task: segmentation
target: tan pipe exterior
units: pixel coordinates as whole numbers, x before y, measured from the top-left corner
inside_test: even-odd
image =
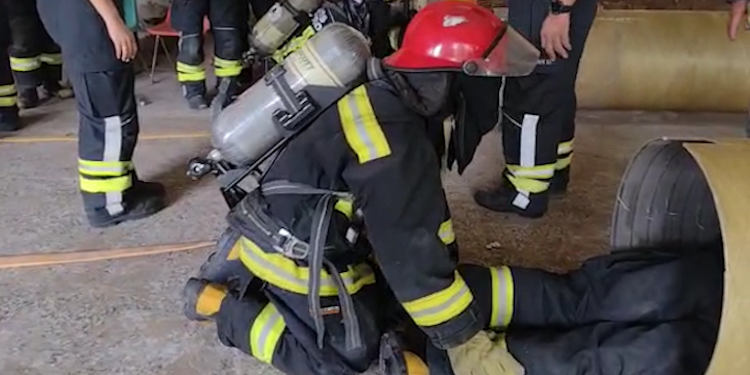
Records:
[[[717,343],[707,375],[733,375],[748,374],[750,367],[750,293],[750,216],[748,212],[750,205],[750,140],[732,140],[715,143],[690,143],[684,145],[701,167],[711,188],[719,217],[723,237],[725,258],[724,293],[722,314]]]
[[[727,12],[704,11],[600,10],[590,33],[579,72],[577,89],[580,108],[700,111],[747,111],[750,100],[750,32],[742,32],[737,41],[731,43],[726,36]]]

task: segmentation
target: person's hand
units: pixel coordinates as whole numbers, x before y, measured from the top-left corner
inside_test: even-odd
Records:
[[[730,18],[728,24],[728,35],[729,39],[733,41],[736,39],[738,31],[740,26],[746,19],[745,17],[747,12],[747,0],[739,0],[733,2],[731,7],[730,14]]]
[[[543,22],[541,30],[541,44],[549,59],[554,61],[558,56],[564,58],[568,58],[568,52],[572,47],[570,43],[569,29],[570,25],[570,13],[563,13],[561,14],[549,14]]]
[[[120,20],[117,20],[120,22],[115,22],[111,24],[107,24],[107,28],[109,36],[114,46],[115,50],[116,58],[124,62],[128,62],[135,58],[138,51],[138,46],[133,32]]]

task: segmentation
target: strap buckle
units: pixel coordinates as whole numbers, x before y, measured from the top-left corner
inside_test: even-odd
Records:
[[[297,238],[285,228],[278,229],[276,240],[277,244],[273,245],[274,250],[289,258],[296,259],[305,259],[308,257],[309,249],[309,245],[305,242]]]

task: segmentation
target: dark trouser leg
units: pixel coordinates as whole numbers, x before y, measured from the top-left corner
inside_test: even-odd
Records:
[[[506,341],[510,352],[525,368],[527,375],[558,375],[577,374],[600,375],[620,374],[683,375],[703,375],[710,360],[715,339],[716,327],[711,323],[697,319],[691,319],[649,324],[600,323],[567,330],[544,329],[528,330],[512,330],[506,334]]]
[[[10,57],[10,63],[21,101],[19,104],[25,107],[35,107],[38,103],[36,88],[43,82],[43,74],[41,58],[41,40],[44,29],[36,10],[35,1],[20,1],[20,2],[5,0],[10,25],[12,42],[8,50]]]
[[[5,43],[0,40],[0,131],[11,131],[16,130],[18,123],[18,109],[16,96],[17,92],[10,67]],[[0,33],[3,29],[4,17],[0,16]]]
[[[210,4],[209,15],[215,40],[214,67],[218,85],[222,81],[227,80],[226,87],[227,92],[220,92],[219,95],[224,95],[224,105],[228,104],[238,93],[239,89],[237,78],[242,70],[241,59],[244,45],[242,32],[244,19],[242,17],[246,12],[242,3],[234,0],[212,0]]]
[[[123,199],[134,182],[134,168],[132,162],[132,157],[138,134],[138,116],[134,98],[134,76],[131,66],[123,65],[122,69],[114,71],[79,73],[71,70],[71,80],[77,95],[77,101],[80,118],[79,137],[79,171],[80,185],[85,209],[90,219],[98,216],[109,217],[123,214],[127,202]]]
[[[40,59],[43,65],[43,84],[47,91],[54,93],[60,89],[60,83],[62,80],[62,71],[63,61],[60,47],[55,43],[43,27],[40,31],[41,37],[42,52]]]
[[[179,49],[177,63],[178,81],[182,83],[184,96],[189,99],[196,96],[204,96],[206,92],[205,85],[205,70],[202,64],[204,59],[203,46],[203,18],[208,15],[209,4],[208,0],[177,0],[172,2],[172,26],[180,32]]]

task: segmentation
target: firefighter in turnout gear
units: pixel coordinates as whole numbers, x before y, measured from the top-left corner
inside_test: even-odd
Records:
[[[575,84],[579,65],[588,33],[596,13],[596,0],[509,0],[508,22],[529,40],[546,52],[533,73],[525,77],[509,77],[504,87],[503,116],[501,123],[504,153],[506,165],[499,188],[489,191],[476,192],[475,201],[482,206],[496,211],[513,212],[526,217],[540,217],[546,212],[550,193],[562,195],[567,189],[573,155],[576,106]]]
[[[90,224],[96,227],[104,227],[148,216],[163,208],[165,191],[161,184],[139,181],[132,159],[139,129],[139,122],[134,93],[134,74],[130,61],[136,56],[137,46],[133,33],[124,23],[121,15],[122,3],[118,0],[38,0],[38,7],[41,18],[51,35],[61,47],[68,74],[75,90],[80,120],[78,138],[78,162],[79,184],[85,210]]]
[[[679,347],[679,357],[659,364],[659,375],[694,373],[707,363],[705,342],[710,347],[711,321],[687,318],[716,315],[721,285],[721,257],[715,252],[696,250],[682,256],[662,251],[638,250],[592,259],[579,270],[563,276],[517,267],[485,267],[457,264],[458,244],[440,178],[440,156],[446,146],[440,119],[455,117],[447,158],[466,168],[481,137],[497,122],[500,76],[529,74],[537,63],[538,51],[519,34],[482,7],[467,1],[443,1],[430,4],[418,12],[407,28],[401,49],[385,59],[367,61],[367,81],[349,90],[288,142],[258,180],[259,186],[248,193],[228,214],[229,229],[219,238],[218,247],[184,288],[185,312],[189,319],[215,321],[220,341],[290,374],[358,374],[378,363],[382,374],[393,375],[536,375],[580,373],[589,370],[598,375],[650,372],[655,361]],[[246,164],[261,155],[259,139],[275,138],[283,117],[263,121],[257,108],[273,107],[278,100],[268,86],[281,84],[270,75],[247,91],[221,115],[243,124],[214,130],[215,150],[234,164]],[[288,58],[283,67],[298,69],[290,61],[326,60],[319,41],[335,24],[324,29]],[[668,297],[677,284],[694,293],[679,297],[680,305]],[[652,356],[647,361],[629,345],[635,342]],[[337,62],[361,60],[334,50]],[[311,81],[324,80],[310,70],[301,74]],[[695,332],[706,342],[686,337]],[[694,352],[685,348],[685,343],[696,344]]]
[[[0,132],[17,130],[19,123],[17,101],[17,91],[12,74],[7,53],[7,48],[10,42],[9,35],[10,35],[6,11],[4,9],[4,4],[0,2]]]
[[[62,98],[68,98],[72,96],[72,90],[61,87],[62,73],[62,56],[59,48],[48,34],[39,18],[36,7],[37,0],[18,1],[8,0],[2,0],[8,13],[12,42],[9,49],[11,67],[18,90],[18,103],[21,108],[29,108],[37,106],[39,102],[37,87],[41,86],[47,97],[56,96]]]
[[[204,18],[208,18],[215,43],[213,66],[215,74],[218,80],[217,88],[222,80],[227,80],[230,90],[227,96],[228,100],[235,95],[238,88],[237,78],[243,69],[241,59],[246,44],[244,32],[247,20],[242,16],[247,14],[247,3],[239,0],[174,0],[172,4],[172,26],[180,32],[179,49],[177,65],[178,80],[182,85],[184,95],[190,108],[195,109],[207,108],[208,104],[206,97],[206,72],[203,64],[204,58],[203,41]]]

